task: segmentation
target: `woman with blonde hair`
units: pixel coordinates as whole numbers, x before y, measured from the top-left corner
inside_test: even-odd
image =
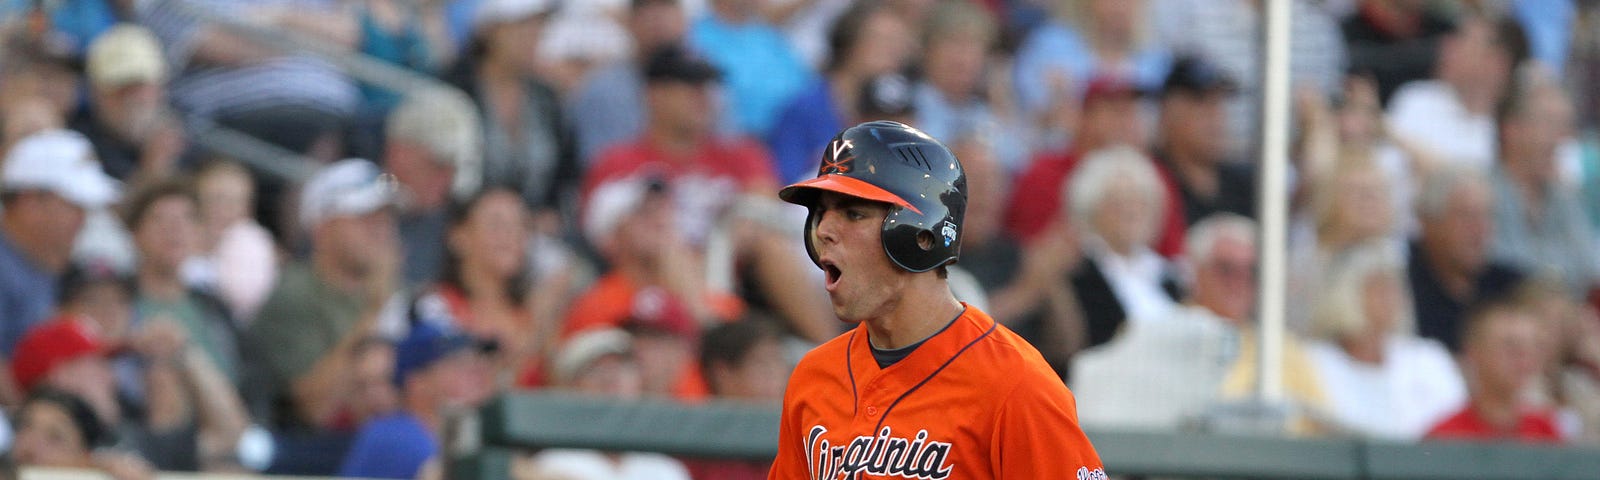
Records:
[[[1436,341],[1417,337],[1412,331],[1411,306],[1400,251],[1382,242],[1368,242],[1350,248],[1335,256],[1324,273],[1320,295],[1312,309],[1312,333],[1318,339],[1308,349],[1328,396],[1329,423],[1362,436],[1399,440],[1415,440],[1465,401],[1467,393],[1460,373],[1446,349]]]

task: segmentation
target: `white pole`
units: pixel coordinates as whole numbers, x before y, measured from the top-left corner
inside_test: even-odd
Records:
[[[1261,221],[1260,244],[1259,307],[1260,323],[1258,344],[1260,348],[1259,395],[1262,402],[1279,405],[1283,399],[1283,344],[1285,328],[1285,306],[1288,207],[1287,174],[1290,114],[1289,88],[1290,0],[1266,0],[1265,30],[1264,97],[1262,108],[1262,143],[1260,165],[1259,215]]]

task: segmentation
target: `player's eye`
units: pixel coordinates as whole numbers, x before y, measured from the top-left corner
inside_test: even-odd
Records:
[[[853,208],[845,210],[846,218],[853,221],[863,220],[867,217],[865,213],[859,209]]]

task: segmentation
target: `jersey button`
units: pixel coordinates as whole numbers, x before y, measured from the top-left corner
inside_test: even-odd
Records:
[[[875,416],[877,415],[877,411],[876,407],[872,406],[868,406],[866,409],[866,412],[868,416]]]

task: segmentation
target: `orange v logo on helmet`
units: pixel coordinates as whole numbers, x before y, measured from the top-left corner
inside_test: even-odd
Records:
[[[819,174],[840,173],[847,173],[851,171],[854,158],[852,151],[853,146],[850,140],[832,140],[829,145],[825,156]]]

